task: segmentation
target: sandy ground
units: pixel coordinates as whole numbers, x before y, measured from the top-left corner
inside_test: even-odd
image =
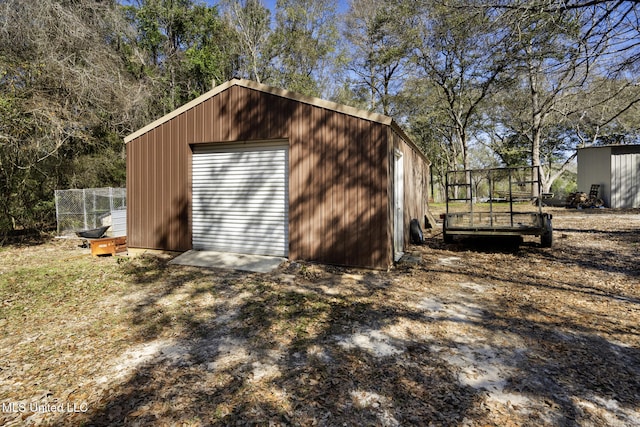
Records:
[[[5,404],[0,420],[5,425],[347,425],[550,425],[619,426],[640,425],[640,212],[554,210],[555,245],[545,249],[531,236],[517,250],[492,241],[460,241],[444,245],[438,229],[427,235],[426,245],[412,247],[402,263],[390,271],[375,271],[288,262],[270,274],[255,274],[167,265],[165,258],[146,258],[118,263],[112,258],[100,258],[95,264],[120,282],[119,290],[86,307],[85,322],[104,322],[108,313],[116,313],[108,333],[96,333],[94,338],[78,337],[79,326],[70,321],[67,333],[46,350],[29,343],[39,339],[33,328],[24,331],[3,323],[4,335],[0,342],[3,364],[0,374],[0,401]],[[49,259],[41,254],[57,242],[17,250],[23,261]],[[15,264],[0,264],[1,278],[10,275]],[[9,403],[23,404],[26,410],[10,410]],[[80,250],[65,247],[67,260]],[[61,327],[54,318],[50,328]],[[29,410],[34,403],[43,410]],[[64,411],[51,411],[58,404]]]

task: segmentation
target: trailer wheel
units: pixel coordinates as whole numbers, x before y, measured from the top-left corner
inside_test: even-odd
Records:
[[[547,248],[548,248],[552,247],[553,241],[553,233],[552,222],[551,218],[546,218],[545,220],[543,234],[542,232],[541,239],[541,246]]]

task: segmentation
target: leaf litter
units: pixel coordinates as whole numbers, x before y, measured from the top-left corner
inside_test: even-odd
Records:
[[[520,249],[507,251],[486,242],[444,243],[434,230],[423,247],[411,247],[411,260],[385,272],[292,262],[267,275],[172,266],[162,257],[93,259],[69,242],[54,241],[42,245],[4,248],[0,262],[1,320],[0,421],[3,425],[363,425],[640,425],[640,271],[638,265],[640,212],[554,211],[555,245],[546,250],[527,237]],[[49,410],[65,404],[63,413]]]

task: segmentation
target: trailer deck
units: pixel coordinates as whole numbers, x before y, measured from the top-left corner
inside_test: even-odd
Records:
[[[552,244],[552,215],[542,212],[542,203],[543,195],[541,191],[540,172],[538,167],[518,167],[514,168],[503,168],[448,171],[446,177],[446,212],[443,225],[443,235],[446,242],[451,242],[454,235],[503,236],[515,236],[530,235],[541,236],[541,245],[549,248]]]

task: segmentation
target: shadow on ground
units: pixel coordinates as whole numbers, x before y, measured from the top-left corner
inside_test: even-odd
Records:
[[[135,307],[134,323],[144,323],[144,318],[157,316],[158,303],[180,290],[186,281],[198,280],[209,285],[181,299],[181,304],[188,305],[203,291],[218,297],[217,303],[203,310],[184,311],[177,321],[185,334],[177,338],[164,354],[138,369],[135,375],[86,420],[87,425],[124,425],[132,423],[153,424],[160,420],[209,425],[238,425],[280,423],[334,425],[357,423],[375,425],[419,424],[429,420],[441,425],[459,425],[467,417],[481,417],[482,392],[458,383],[450,367],[430,351],[428,339],[398,340],[379,332],[384,326],[405,318],[422,319],[422,313],[378,302],[389,287],[390,283],[372,283],[367,277],[352,282],[355,293],[344,295],[338,291],[343,274],[323,273],[317,278],[303,266],[293,274],[279,274],[280,282],[274,282],[273,276],[170,267],[151,260],[146,272],[131,270],[132,277],[140,283],[164,282],[164,289]],[[163,335],[162,327],[175,327],[165,317],[156,328],[140,327],[145,340]],[[305,286],[309,278],[321,285]]]
[[[635,411],[640,387],[640,354],[637,348],[601,336],[630,333],[628,325],[597,323],[602,320],[577,303],[567,302],[567,310],[583,309],[586,317],[593,315],[594,325],[581,323],[569,312],[549,310],[547,306],[523,297],[529,290],[568,293],[574,298],[611,297],[604,290],[566,281],[542,280],[539,276],[497,272],[472,256],[459,261],[464,266],[438,265],[438,257],[457,258],[456,248],[436,244],[419,249],[423,261],[413,266],[402,266],[391,272],[370,272],[296,263],[267,275],[167,266],[164,260],[152,258],[124,270],[136,285],[158,287],[148,297],[132,306],[132,328],[138,328],[142,342],[163,339],[168,342],[153,359],[137,367],[132,377],[104,397],[104,405],[85,414],[86,425],[142,425],[175,422],[191,425],[430,425],[498,425],[510,422],[538,425],[578,425],[583,420],[604,424],[633,422],[628,411]],[[465,362],[475,366],[480,378],[497,369],[504,374],[496,380],[502,394],[520,396],[524,407],[504,402],[489,404],[496,384],[477,382],[465,370]],[[443,280],[451,280],[450,289],[472,281],[505,285],[493,297],[483,294],[445,294]],[[511,263],[514,257],[533,257],[547,261],[559,255],[531,246],[514,253],[503,254],[500,262]],[[638,303],[637,299],[610,299],[625,307]],[[468,330],[464,337],[449,332],[454,324]],[[497,344],[490,340],[497,335],[505,338]],[[601,414],[595,408],[610,408]]]

